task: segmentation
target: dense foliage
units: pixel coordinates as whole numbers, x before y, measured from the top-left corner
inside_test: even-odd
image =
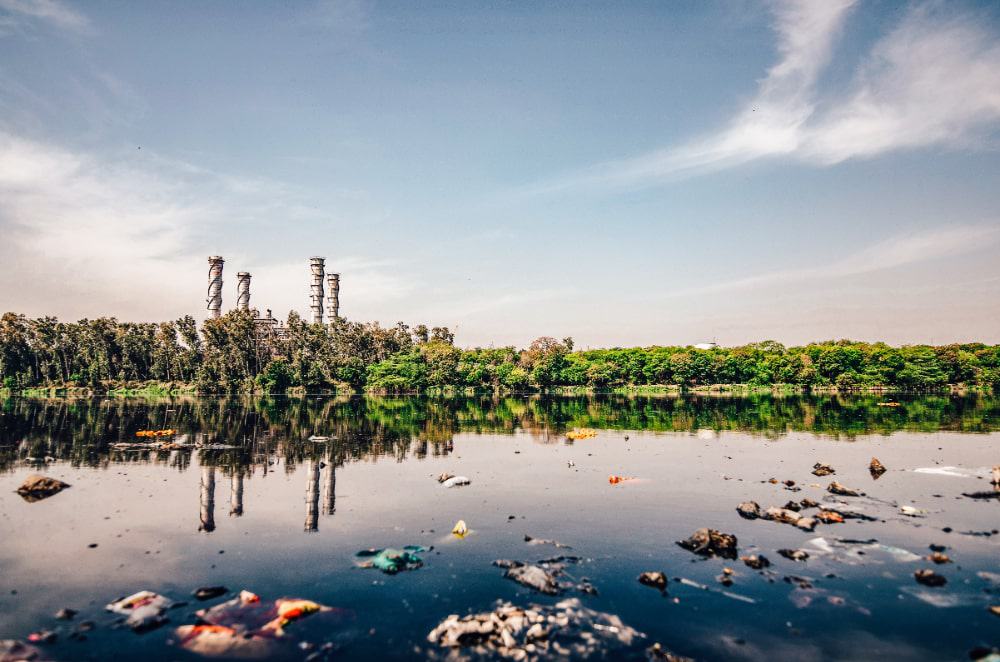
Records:
[[[572,339],[539,338],[523,351],[513,347],[461,349],[454,346],[454,335],[446,328],[409,327],[401,323],[392,328],[340,320],[332,327],[309,324],[292,312],[281,335],[262,333],[251,313],[232,311],[217,319],[206,320],[200,330],[192,316],[164,323],[129,323],[110,318],[64,323],[50,317],[34,319],[7,312],[0,320],[0,378],[5,388],[20,389],[37,386],[88,386],[98,388],[148,381],[191,384],[203,392],[282,392],[291,387],[311,391],[333,388],[390,392],[409,392],[448,387],[522,391],[572,385],[608,389],[627,386],[678,385],[686,388],[730,383],[757,386],[836,387],[841,390],[878,386],[915,390],[935,390],[953,383],[994,389],[1000,382],[1000,347],[977,343],[936,346],[921,345],[894,347],[881,343],[830,341],[788,348],[771,340],[732,348],[654,347],[574,351]]]

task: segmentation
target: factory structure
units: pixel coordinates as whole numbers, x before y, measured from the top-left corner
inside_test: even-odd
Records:
[[[309,289],[311,320],[314,324],[324,324],[324,315],[332,327],[340,318],[340,273],[326,273],[324,257],[314,256],[309,259]],[[206,302],[210,318],[217,318],[221,315],[223,300],[223,272],[225,260],[222,256],[208,256],[208,285]],[[251,273],[246,271],[237,272],[236,309],[242,311],[250,311],[251,283]],[[283,324],[273,316],[271,309],[266,309],[265,315],[254,319],[260,334],[281,337],[285,331]]]

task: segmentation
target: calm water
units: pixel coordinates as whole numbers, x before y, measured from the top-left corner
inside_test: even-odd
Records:
[[[354,659],[423,657],[437,650],[425,637],[445,616],[490,610],[499,598],[520,605],[558,602],[504,578],[494,559],[536,561],[561,553],[584,557],[565,569],[571,579],[589,578],[599,594],[566,591],[589,608],[614,614],[647,636],[629,652],[640,658],[652,642],[696,659],[967,659],[971,648],[1000,646],[1000,619],[986,609],[1000,600],[1000,500],[974,500],[960,495],[990,489],[988,468],[1000,463],[1000,399],[968,396],[901,399],[898,407],[878,406],[883,397],[638,398],[596,397],[472,399],[378,398],[91,400],[9,400],[0,404],[0,640],[48,629],[58,632],[57,642],[39,647],[51,659],[203,659],[174,645],[174,627],[194,621],[193,610],[228,598],[198,604],[189,594],[200,585],[252,590],[264,599],[303,597],[343,610],[294,623],[297,639],[334,645],[332,657]],[[736,504],[753,499],[763,507],[809,498],[821,501],[832,478],[868,496],[842,499],[878,519],[820,526],[811,534],[789,525],[738,517]],[[171,623],[142,635],[118,626],[104,604],[145,588],[190,603],[167,612]],[[702,559],[674,544],[704,526],[737,535],[741,554],[765,554],[773,563],[767,574],[753,571],[738,560]],[[355,566],[356,551],[410,544],[432,547],[422,568],[392,576]],[[72,485],[70,490],[31,504],[14,492],[31,472],[54,476]],[[140,430],[174,428],[185,450],[120,450]],[[708,586],[709,590],[671,580],[666,596],[635,581],[647,569]],[[943,588],[917,585],[912,572],[930,566],[949,581]],[[945,545],[954,563],[936,566],[923,558],[931,544]],[[468,476],[472,485],[444,490],[434,477],[443,472]],[[775,551],[798,547],[811,553],[806,562],[787,561]],[[83,642],[66,636],[83,619],[96,623]],[[572,550],[525,544],[524,535],[561,541]],[[597,437],[570,441],[564,433],[576,427],[595,428]],[[836,476],[818,478],[809,472],[820,460],[835,466]],[[867,468],[874,455],[890,470],[875,482]],[[56,621],[52,614],[66,606],[80,611],[73,621]],[[725,565],[736,571],[728,590],[715,580]],[[473,531],[462,540],[449,534],[459,518]],[[928,511],[918,518],[900,514],[902,504]],[[286,656],[299,660],[310,653],[289,645]],[[767,479],[796,480],[796,493]],[[639,479],[611,486],[611,473]],[[310,434],[334,437],[326,443],[309,442]],[[865,545],[837,543],[838,539],[876,541]]]

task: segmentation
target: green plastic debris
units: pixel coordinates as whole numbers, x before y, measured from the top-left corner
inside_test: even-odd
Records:
[[[402,570],[413,570],[422,566],[424,561],[417,555],[430,549],[417,545],[407,545],[402,550],[390,548],[362,550],[356,554],[356,559],[360,567],[377,569],[387,574],[395,574]]]

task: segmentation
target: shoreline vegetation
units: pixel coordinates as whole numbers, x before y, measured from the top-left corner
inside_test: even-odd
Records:
[[[32,318],[9,312],[0,317],[0,394],[42,397],[77,396],[161,396],[211,394],[287,394],[348,393],[453,395],[484,393],[545,393],[569,395],[603,393],[647,395],[686,393],[721,395],[768,393],[995,392],[1000,384],[1000,346],[977,343],[901,346],[845,340],[817,342],[793,348],[770,340],[734,347],[661,346],[576,350],[572,339],[538,338],[526,348],[458,348],[448,327],[407,326],[401,322],[392,328],[340,319],[328,325],[310,324],[292,311],[280,334],[256,325],[254,311],[231,311],[217,319],[205,320],[200,329],[192,316],[161,323],[120,322],[115,317],[64,323],[52,317]]]

